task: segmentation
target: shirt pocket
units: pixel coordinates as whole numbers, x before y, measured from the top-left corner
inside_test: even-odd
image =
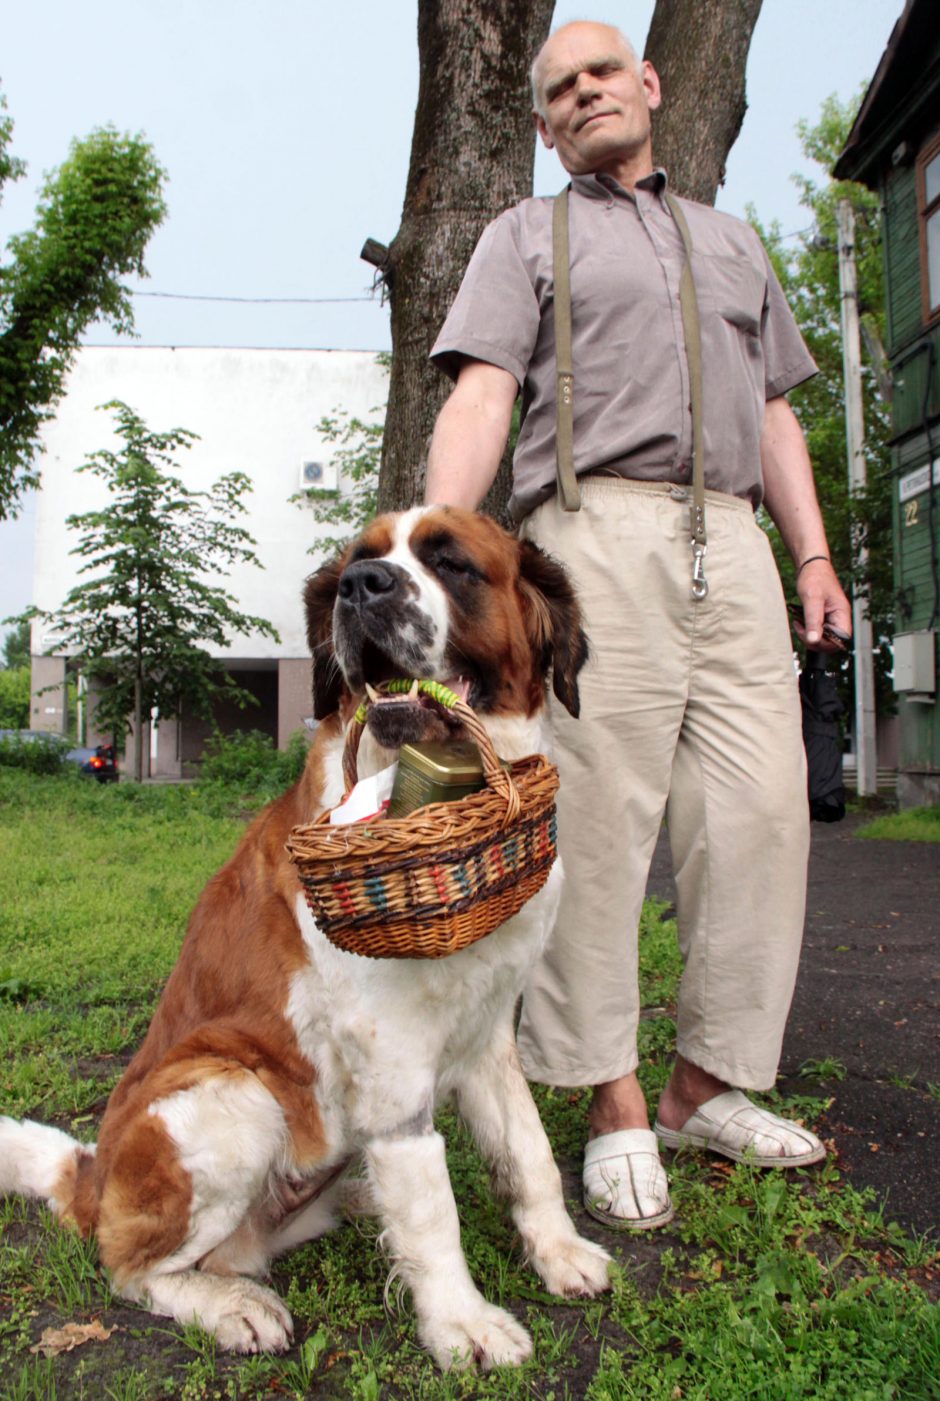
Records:
[[[695,254],[694,259],[697,295],[703,313],[715,313],[743,334],[759,336],[766,293],[766,277],[745,256],[735,257],[717,254]]]

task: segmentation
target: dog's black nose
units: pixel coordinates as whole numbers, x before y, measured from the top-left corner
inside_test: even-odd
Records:
[[[362,560],[353,563],[345,569],[339,582],[338,591],[339,600],[354,606],[366,606],[393,592],[399,584],[399,572],[380,560]]]

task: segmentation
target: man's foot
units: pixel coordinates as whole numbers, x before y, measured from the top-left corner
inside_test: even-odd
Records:
[[[607,1224],[623,1228],[650,1229],[664,1225],[673,1218],[674,1210],[669,1194],[667,1178],[659,1157],[656,1135],[650,1129],[626,1129],[591,1138],[586,1146],[583,1173],[583,1199],[586,1210],[595,1218]]]
[[[686,1147],[704,1148],[736,1161],[748,1161],[759,1167],[798,1167],[818,1162],[826,1156],[825,1146],[811,1131],[751,1103],[740,1090],[728,1089],[699,1105],[679,1129],[667,1128],[658,1117],[655,1126],[655,1134],[663,1145],[671,1149]]]

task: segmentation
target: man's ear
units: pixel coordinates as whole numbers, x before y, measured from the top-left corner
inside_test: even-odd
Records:
[[[550,150],[554,149],[554,142],[544,118],[536,111],[533,112],[534,123],[539,136],[544,146]]]
[[[332,633],[332,619],[343,562],[338,559],[325,565],[306,580],[303,595],[306,623],[306,636],[312,659],[313,711],[315,719],[321,720],[338,709],[345,684],[333,646]]]
[[[580,705],[577,677],[589,655],[589,644],[582,625],[581,609],[568,572],[561,563],[528,540],[519,541],[520,557],[520,581],[525,607],[525,618],[531,641],[541,653],[544,672],[552,668],[554,694],[574,718],[578,717]]]

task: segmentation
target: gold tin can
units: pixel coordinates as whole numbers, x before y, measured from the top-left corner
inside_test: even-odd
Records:
[[[483,788],[485,783],[482,761],[476,744],[468,740],[457,740],[448,743],[432,742],[403,745],[400,750],[397,772],[388,810],[388,817],[402,817],[422,806],[438,802],[456,801]]]

